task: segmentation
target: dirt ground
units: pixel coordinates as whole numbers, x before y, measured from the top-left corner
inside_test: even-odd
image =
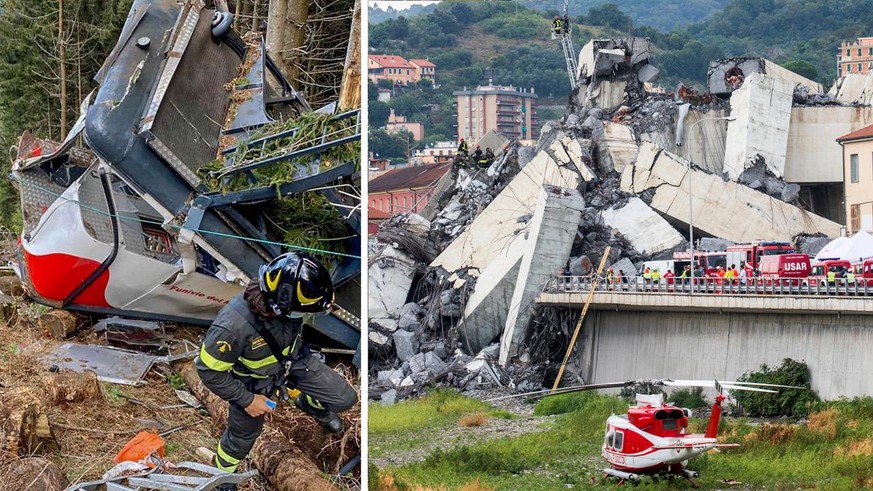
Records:
[[[180,426],[184,427],[164,437],[166,458],[172,462],[197,461],[196,450],[200,446],[214,449],[222,429],[214,426],[207,412],[189,407],[168,407],[182,404],[173,388],[184,388],[184,383],[170,367],[157,365],[147,374],[147,385],[138,387],[101,383],[101,395],[97,400],[47,406],[47,416],[60,449],[36,452],[56,463],[72,484],[97,479],[114,466],[113,457],[140,430],[146,429],[160,432]],[[70,339],[54,341],[38,327],[39,316],[49,310],[24,298],[15,298],[10,302],[0,305],[0,392],[28,386],[38,394],[43,394],[51,374],[40,358],[63,342],[77,342],[93,344],[109,344],[89,327],[97,319],[81,318],[85,327]],[[294,442],[327,473],[336,473],[341,465],[360,452],[360,409],[358,405],[343,416],[348,429],[344,435],[329,436],[310,418],[289,405],[277,409],[267,422]],[[196,342],[204,330],[198,328],[171,326],[167,330],[168,334]],[[241,491],[270,491],[271,487],[261,475],[240,486]],[[359,468],[355,470],[355,477],[347,478],[340,486],[344,489],[360,489]],[[357,372],[351,367],[337,364],[335,368],[351,380],[357,380]],[[0,465],[16,457],[0,454]],[[248,461],[243,461],[239,471],[248,470]],[[0,491],[5,487],[0,475]]]

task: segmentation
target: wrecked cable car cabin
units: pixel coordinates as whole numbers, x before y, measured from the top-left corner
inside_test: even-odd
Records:
[[[276,201],[299,192],[320,193],[336,210],[343,231],[340,251],[309,250],[329,263],[337,292],[337,310],[308,320],[315,343],[341,350],[359,349],[360,262],[359,153],[360,129],[359,109],[338,114],[334,104],[313,111],[266,54],[263,40],[249,34],[244,39],[231,29],[232,15],[204,8],[202,1],[134,0],[118,42],[95,77],[100,87],[83,101],[79,119],[61,144],[38,139],[26,132],[20,139],[11,176],[20,193],[23,225],[16,269],[33,299],[44,305],[87,312],[208,325],[223,305],[257,275],[258,266],[291,247],[273,225]],[[276,149],[277,144],[300,133],[292,122],[310,114],[328,121],[319,137]],[[288,178],[283,182],[258,180],[258,172],[281,165]],[[323,158],[339,148],[345,148],[346,161]],[[245,185],[230,189],[223,185],[231,181]],[[282,122],[290,122],[279,131],[270,131]]]

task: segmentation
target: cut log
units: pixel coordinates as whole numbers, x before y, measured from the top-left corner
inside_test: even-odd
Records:
[[[45,413],[42,400],[44,395],[28,387],[18,387],[16,388],[0,389],[0,453],[5,457],[13,457],[30,455],[44,450],[57,448],[57,444]]]
[[[13,297],[19,297],[25,295],[26,291],[19,277],[13,274],[12,275],[0,276],[0,292]]]
[[[49,401],[54,404],[61,404],[86,401],[100,403],[103,399],[101,393],[100,386],[96,374],[91,371],[87,371],[80,373],[69,371],[65,371],[58,373],[50,374],[45,381]]]
[[[79,318],[71,312],[56,309],[41,315],[38,320],[39,327],[45,331],[50,336],[54,339],[63,339],[72,334],[79,328]]]
[[[266,476],[272,485],[279,491],[328,491],[336,489],[330,482],[322,478],[312,481],[311,476],[315,465],[311,463],[307,456],[278,431],[267,429],[256,442],[251,453],[252,462],[259,471]],[[310,462],[311,468],[299,466],[291,464],[304,461]]]
[[[0,488],[12,490],[47,491],[62,491],[70,485],[68,479],[56,464],[46,459],[38,457],[30,457],[18,460],[14,460],[0,467],[0,478],[2,482]]]
[[[303,453],[278,431],[271,430],[268,424],[264,432],[258,439],[250,455],[253,464],[266,478],[271,485],[278,491],[312,490],[316,491],[336,489],[334,485],[324,477],[324,472]],[[217,426],[225,426],[227,419],[227,403],[207,389],[200,379],[192,361],[173,365],[183,378],[190,391],[204,406],[209,412]]]

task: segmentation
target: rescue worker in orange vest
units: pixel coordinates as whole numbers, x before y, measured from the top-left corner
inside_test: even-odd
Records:
[[[646,284],[650,284],[652,279],[652,273],[649,267],[645,267],[643,274],[644,283]]]

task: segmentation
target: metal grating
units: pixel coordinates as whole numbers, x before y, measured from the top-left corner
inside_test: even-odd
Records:
[[[150,129],[158,144],[167,150],[161,154],[166,158],[168,154],[177,157],[190,172],[179,173],[194,187],[199,180],[192,179],[192,175],[200,167],[216,158],[219,137],[228,103],[228,94],[224,87],[237,76],[241,62],[238,56],[227,46],[214,42],[211,37],[211,25],[212,11],[205,10],[200,13],[199,18],[177,69],[171,80]]]
[[[23,226],[22,230],[24,235],[31,233],[39,222],[40,218],[46,210],[63,192],[64,188],[52,182],[46,173],[39,169],[32,169],[15,174],[19,183],[22,212]]]

